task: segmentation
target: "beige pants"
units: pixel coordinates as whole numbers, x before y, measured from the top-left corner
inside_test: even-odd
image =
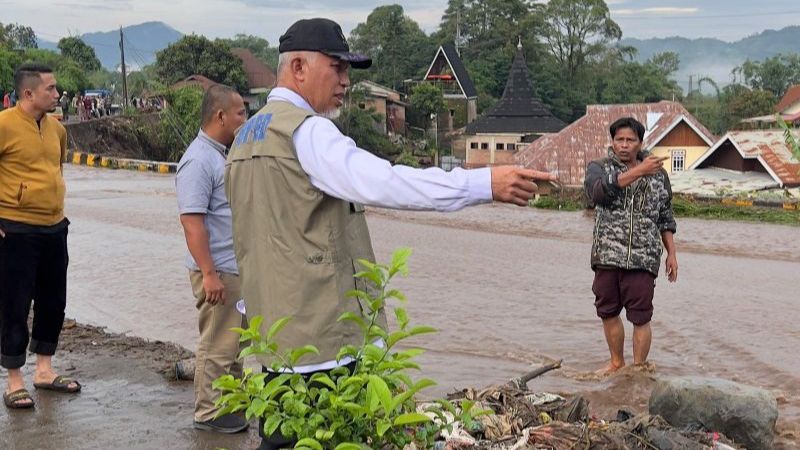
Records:
[[[195,391],[195,420],[201,422],[213,419],[217,411],[214,403],[220,393],[212,388],[212,382],[219,377],[229,373],[237,377],[241,376],[242,366],[237,357],[242,346],[239,342],[239,335],[230,329],[236,327],[247,328],[245,316],[237,311],[235,305],[241,297],[239,276],[220,272],[220,278],[225,288],[225,304],[211,305],[204,301],[203,279],[200,271],[191,271],[190,277],[193,293],[197,301],[200,340],[195,357],[194,387]]]

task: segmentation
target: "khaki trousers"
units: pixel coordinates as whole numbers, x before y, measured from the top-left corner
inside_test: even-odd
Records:
[[[194,388],[195,392],[195,421],[204,422],[213,419],[217,411],[214,403],[221,393],[212,389],[212,382],[219,377],[228,373],[241,378],[242,366],[237,358],[242,346],[239,341],[240,334],[230,330],[235,327],[247,328],[246,317],[237,311],[235,305],[241,297],[239,277],[233,274],[219,273],[225,292],[225,303],[214,305],[205,302],[202,272],[192,270],[190,277],[193,293],[197,301],[199,332],[200,338],[195,360]]]

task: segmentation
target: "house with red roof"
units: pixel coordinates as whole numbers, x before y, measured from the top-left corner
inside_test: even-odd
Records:
[[[621,117],[633,117],[647,127],[642,149],[655,155],[668,157],[664,168],[671,174],[687,170],[714,144],[716,137],[678,102],[663,101],[655,103],[605,105],[588,105],[584,116],[556,133],[543,135],[518,152],[515,158],[516,163],[529,168],[556,173],[561,183],[570,186],[582,185],[587,164],[593,160],[606,156],[611,144],[609,128],[612,123]]]

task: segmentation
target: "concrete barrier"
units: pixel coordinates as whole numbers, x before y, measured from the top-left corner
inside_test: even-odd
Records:
[[[166,174],[171,173],[175,173],[177,169],[177,163],[169,163],[154,161],[147,161],[132,159],[103,156],[86,152],[74,151],[69,151],[67,155],[67,161],[75,165],[81,165],[91,167],[132,170],[147,172],[152,172]]]

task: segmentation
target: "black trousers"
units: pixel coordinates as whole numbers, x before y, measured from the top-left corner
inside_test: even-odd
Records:
[[[30,341],[30,352],[43,355],[54,355],[65,316],[68,256],[67,245],[67,227],[55,233],[8,233],[4,238],[0,238],[0,366],[9,369],[21,368],[26,362],[26,347]],[[28,319],[32,301],[34,312],[32,331],[28,330]]]
[[[288,439],[281,434],[279,430],[278,430],[267,438],[264,434],[264,426],[265,420],[263,417],[259,422],[259,436],[263,439],[257,450],[275,450],[285,448],[293,448],[296,442],[292,439]],[[268,373],[265,379],[265,384],[279,375],[279,373],[269,371],[266,367],[262,366],[262,372]],[[303,378],[307,380],[317,373],[330,373],[330,370],[323,370],[303,374]],[[355,370],[356,362],[352,362],[345,366],[351,373]]]

